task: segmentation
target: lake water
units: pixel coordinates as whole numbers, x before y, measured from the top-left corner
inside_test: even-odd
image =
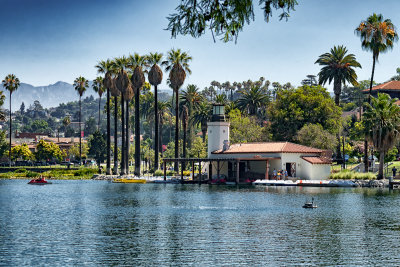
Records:
[[[192,265],[196,266],[325,265],[373,265],[388,266],[400,264],[400,194],[390,190],[280,187],[242,187],[157,184],[115,184],[105,181],[53,181],[52,185],[38,186],[27,185],[27,180],[0,180],[0,265],[11,266],[34,265],[62,266],[71,265],[79,266],[86,265],[173,266]],[[302,209],[302,204],[313,196],[319,207],[314,210]]]

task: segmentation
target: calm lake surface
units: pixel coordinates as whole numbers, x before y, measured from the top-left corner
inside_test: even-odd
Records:
[[[400,194],[389,190],[279,187],[246,187],[144,184],[115,184],[105,181],[53,181],[52,185],[38,186],[27,185],[27,180],[0,180],[0,265],[10,266],[33,265],[66,266],[98,265],[171,266],[192,265],[196,266],[269,265],[275,266],[292,265],[373,265],[388,266],[400,264]],[[320,208],[313,210],[301,209],[302,204],[313,196]]]

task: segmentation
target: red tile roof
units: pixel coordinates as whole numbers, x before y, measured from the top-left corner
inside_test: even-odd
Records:
[[[312,164],[331,164],[331,160],[327,158],[323,157],[303,157],[301,158],[308,162]]]
[[[388,91],[392,90],[396,90],[400,91],[400,81],[391,81],[372,87],[372,91],[378,90],[382,90],[384,91],[388,90]],[[363,92],[369,92],[369,87],[368,89],[364,89]]]
[[[225,151],[219,150],[212,152],[214,154],[230,154],[251,153],[283,153],[281,152],[288,153],[322,153],[323,150],[318,149],[301,145],[288,142],[264,142],[262,143],[253,143],[235,144],[230,146],[228,150]]]

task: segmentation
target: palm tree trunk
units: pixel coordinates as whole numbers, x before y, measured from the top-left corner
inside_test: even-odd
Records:
[[[384,151],[381,150],[380,152],[379,159],[379,168],[378,175],[377,179],[384,179],[383,171],[384,169],[384,159],[385,155]]]
[[[79,110],[80,108],[79,115],[79,145],[80,157],[80,161],[79,165],[83,164],[82,163],[82,137],[81,120],[81,95],[79,98]]]
[[[155,114],[155,151],[154,166],[154,170],[158,170],[159,168],[159,121],[158,102],[158,98],[157,85],[155,85],[154,96],[155,100],[154,104]]]
[[[130,141],[130,136],[129,131],[130,133],[129,122],[129,100],[126,100],[126,141],[125,143],[126,147],[124,155],[125,157],[125,164],[126,174],[129,174],[129,159]]]
[[[99,98],[99,105],[98,120],[98,127],[97,127],[99,131],[100,129],[100,117],[101,103],[101,95]]]
[[[114,96],[114,175],[117,175],[118,173],[118,97],[116,96]]]
[[[364,143],[364,167],[365,172],[368,172],[368,145],[367,136],[365,136]],[[371,78],[370,83],[370,87],[368,99],[368,103],[372,102],[371,101],[371,97],[372,89],[374,74],[376,59],[376,57],[374,53],[373,54],[373,62]]]
[[[205,140],[206,136],[207,128],[206,127],[202,127],[202,135],[203,143],[205,143],[206,139]]]
[[[106,174],[109,175],[111,174],[111,136],[110,117],[110,92],[108,88],[107,89],[107,102],[106,106],[107,118],[107,153],[106,170]]]
[[[10,125],[9,130],[9,167],[11,167],[11,156],[12,140],[12,120],[11,103],[11,99],[12,93],[10,89],[10,105],[9,118],[10,116],[9,125]]]
[[[135,170],[134,172],[136,176],[140,176],[141,169],[140,148],[140,117],[139,119],[140,113],[140,99],[139,88],[138,88],[135,94]]]
[[[161,157],[163,157],[162,141],[162,128],[163,124],[161,122],[159,125],[159,144],[158,148],[161,153]]]
[[[186,158],[186,145],[187,141],[186,143],[187,137],[187,123],[186,121],[182,121],[183,131],[183,158]]]
[[[121,171],[121,175],[125,175],[126,174],[125,165],[125,110],[124,105],[125,107],[125,102],[123,94],[121,93],[121,134],[121,166],[120,164]]]
[[[178,97],[179,92],[179,88],[177,88],[175,94],[175,158],[179,158],[179,95]],[[177,172],[178,170],[178,162],[176,161],[174,165],[174,171]]]

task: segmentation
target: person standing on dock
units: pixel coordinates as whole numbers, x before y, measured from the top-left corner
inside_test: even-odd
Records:
[[[392,168],[393,176],[393,180],[396,176],[397,170],[395,166]]]
[[[273,179],[276,180],[277,178],[277,172],[275,168],[274,167],[273,174]]]

